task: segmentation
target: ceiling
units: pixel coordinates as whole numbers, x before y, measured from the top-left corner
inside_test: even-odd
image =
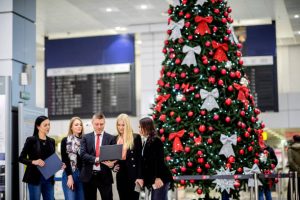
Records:
[[[55,38],[75,37],[80,36],[112,34],[123,32],[127,32],[121,29],[133,25],[153,23],[167,23],[167,15],[165,13],[168,8],[168,4],[173,0],[44,0],[42,1],[37,1],[37,35],[38,43],[42,45],[44,36]],[[277,37],[280,39],[291,39],[295,41],[297,34],[294,33],[300,30],[300,18],[294,19],[295,14],[300,14],[300,0],[228,0],[228,4],[233,8],[232,16],[237,25],[245,22],[249,23],[260,23],[259,20],[276,20],[277,24]],[[141,5],[147,5],[148,9],[140,9]],[[112,8],[111,12],[106,11],[107,8]],[[115,27],[121,27],[118,31]]]

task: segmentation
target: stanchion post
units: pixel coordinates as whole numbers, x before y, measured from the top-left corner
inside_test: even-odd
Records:
[[[259,196],[258,185],[258,178],[256,172],[254,175],[254,183],[255,189],[254,187],[255,191],[255,200],[259,200]]]
[[[292,197],[294,196],[293,193],[294,177],[294,172],[291,172],[290,170],[289,175],[290,189],[289,193],[290,191],[290,195],[291,199],[295,199]],[[291,176],[292,173],[292,178]]]
[[[280,179],[278,178],[277,188],[278,198],[280,200],[282,200],[281,188],[282,184],[282,180],[278,180]],[[278,172],[278,174],[281,174],[281,172]],[[280,177],[282,176],[277,176]]]
[[[295,181],[295,197],[296,195],[295,199],[298,200],[299,200],[298,191],[299,193],[298,188],[298,183],[299,185],[298,180],[298,174],[296,170],[294,176],[295,174],[295,179],[294,177]]]

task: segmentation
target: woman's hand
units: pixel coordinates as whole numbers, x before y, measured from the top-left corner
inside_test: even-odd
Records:
[[[74,190],[74,181],[72,175],[69,175],[68,178],[67,182],[67,186],[72,190]]]
[[[39,160],[33,160],[32,163],[34,165],[42,167],[46,164],[45,163],[42,159],[37,159]]]
[[[155,181],[154,186],[155,184],[156,189],[160,188],[164,185],[161,179],[160,178],[156,178]]]
[[[136,179],[135,184],[139,184],[142,188],[144,184],[144,183],[143,179]]]
[[[113,172],[118,172],[120,168],[119,164],[116,164],[113,169]]]

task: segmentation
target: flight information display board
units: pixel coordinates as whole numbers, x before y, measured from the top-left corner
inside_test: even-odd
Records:
[[[277,80],[276,59],[272,56],[261,56],[257,57],[244,57],[245,62],[246,72],[250,82],[249,86],[251,90],[251,93],[253,96],[257,106],[262,112],[271,111],[278,112],[278,91]]]
[[[90,118],[94,112],[102,112],[107,116],[115,116],[121,113],[126,113],[131,115],[135,115],[135,79],[134,66],[129,64],[118,64],[112,65],[83,67],[47,69],[46,96],[46,100],[49,116],[53,119],[68,119],[73,116],[78,116],[84,118]]]

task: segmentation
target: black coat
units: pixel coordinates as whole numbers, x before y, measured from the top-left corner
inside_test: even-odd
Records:
[[[80,174],[80,178],[82,182],[86,182],[86,183],[90,181],[92,176],[93,166],[95,163],[96,156],[95,147],[95,137],[94,132],[92,132],[84,135],[81,141],[80,152],[80,156],[82,160],[82,168]],[[104,184],[111,184],[113,183],[113,179],[111,169],[105,165],[101,163],[100,164],[100,169],[101,179],[100,181]],[[111,145],[115,144],[115,137],[105,132],[103,133],[102,139],[101,146],[106,145]]]
[[[141,159],[142,145],[141,136],[137,134],[133,134],[134,138],[134,146],[132,150],[130,149],[127,150],[126,156],[126,160],[123,161],[123,160],[117,162],[116,164],[119,163],[120,165],[120,169],[117,175],[117,177],[119,173],[127,173],[122,176],[127,178],[128,179],[123,181],[127,182],[129,178],[133,183],[136,179],[140,179],[142,178],[141,169]],[[126,169],[122,169],[122,167],[124,168]]]
[[[164,183],[171,182],[172,182],[172,175],[169,169],[166,165],[164,159],[164,153],[163,144],[161,140],[157,137],[152,137],[154,138],[148,138],[145,144],[143,152],[142,161],[142,174],[144,181],[144,185],[147,187],[151,187],[154,183],[156,178],[160,178]]]
[[[36,165],[33,165],[32,162],[34,160],[41,159],[41,153],[40,142],[38,136],[31,136],[27,138],[23,148],[19,157],[19,161],[27,166],[26,170],[24,174],[23,181],[24,182],[36,185],[40,183],[40,180],[41,174]],[[49,137],[45,137],[48,139],[46,139],[47,145],[51,145],[51,154],[55,153],[55,140]],[[54,176],[50,177],[50,178],[53,184],[54,184]]]

